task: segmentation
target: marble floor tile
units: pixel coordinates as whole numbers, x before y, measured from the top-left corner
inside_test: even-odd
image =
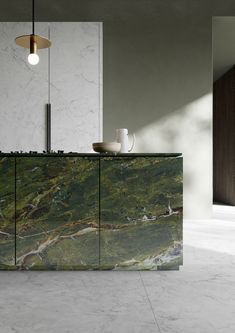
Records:
[[[235,333],[235,222],[211,220],[209,221],[184,221],[184,265],[179,271],[139,272],[101,271],[53,272],[0,272],[0,333],[7,333],[130,333]]]
[[[179,272],[161,272],[157,275],[154,275],[149,272],[140,272],[141,275],[160,328],[160,332],[169,333],[230,333],[235,332],[235,223],[224,221],[214,221],[196,221],[186,222],[184,228],[184,265]]]
[[[148,300],[140,278],[137,272],[16,272],[1,272],[0,287],[0,311],[1,315],[0,328],[0,333],[16,332],[20,333],[37,332],[62,333],[67,332],[71,333],[84,332],[92,333],[100,332],[105,333],[120,332],[131,332],[135,333],[150,332],[159,332]]]

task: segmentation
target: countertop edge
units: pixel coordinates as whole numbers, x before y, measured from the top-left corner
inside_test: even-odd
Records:
[[[183,157],[182,153],[124,153],[120,154],[100,153],[80,153],[71,152],[67,153],[0,153],[0,157],[52,157]]]

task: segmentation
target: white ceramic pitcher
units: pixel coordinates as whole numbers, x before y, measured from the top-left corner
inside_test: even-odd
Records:
[[[134,147],[135,143],[135,136],[136,135],[132,134],[133,138],[132,144],[130,148],[129,147],[129,140],[128,129],[124,128],[120,128],[122,129],[116,129],[116,141],[122,144],[121,145],[120,153],[127,153],[132,151]]]

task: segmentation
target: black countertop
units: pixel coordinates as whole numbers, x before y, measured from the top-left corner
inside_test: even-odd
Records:
[[[44,153],[39,152],[37,153],[33,152],[29,153],[23,152],[16,152],[8,153],[0,152],[0,157],[152,157],[177,157],[182,156],[182,153],[121,153],[117,154],[105,153],[99,154],[101,153],[82,153],[74,152],[62,153],[58,152]]]

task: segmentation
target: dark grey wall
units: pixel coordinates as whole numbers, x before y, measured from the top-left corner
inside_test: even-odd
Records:
[[[213,79],[214,81],[221,77],[225,73],[234,66],[235,62],[235,16],[223,17],[214,17],[213,20]]]
[[[184,198],[185,216],[190,218],[209,217],[211,212],[212,194],[212,157],[211,140],[212,100],[211,96],[212,80],[211,44],[212,40],[212,16],[229,15],[235,15],[235,2],[231,0],[178,0],[86,0],[82,1],[72,0],[36,0],[37,21],[103,21],[104,67],[104,137],[109,140],[114,138],[114,128],[125,127],[136,132],[137,140],[136,151],[172,151],[184,152]],[[0,6],[0,21],[30,21],[31,0],[2,0]]]

